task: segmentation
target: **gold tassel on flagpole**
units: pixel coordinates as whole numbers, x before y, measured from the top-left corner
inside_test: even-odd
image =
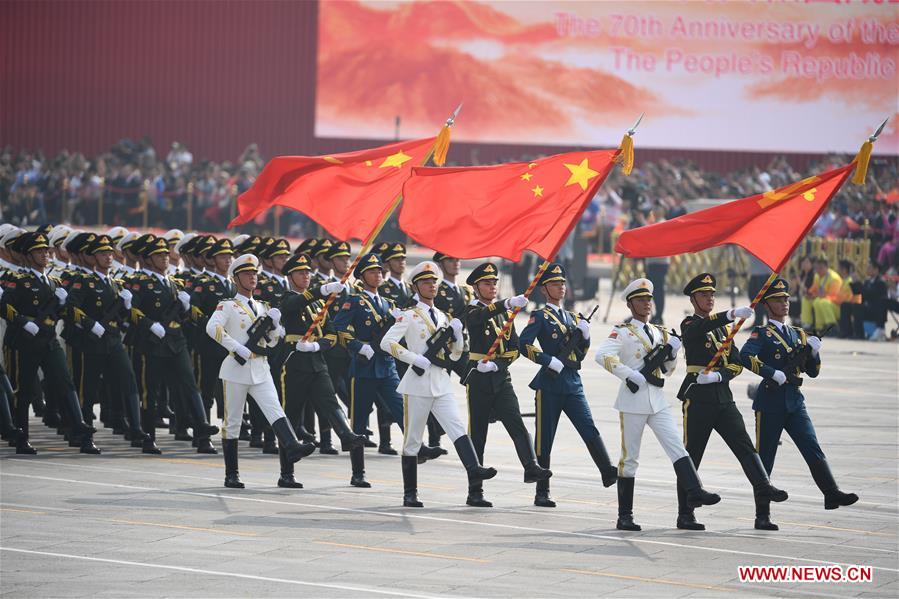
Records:
[[[628,175],[632,172],[634,161],[634,147],[633,138],[629,132],[623,136],[619,149],[619,153],[615,158],[615,162],[621,164],[623,174]]]
[[[856,185],[862,185],[864,184],[873,147],[873,142],[870,140],[866,140],[863,144],[855,159],[856,164],[856,168],[851,182]]]
[[[450,133],[451,127],[448,125],[444,125],[438,135],[434,145],[433,162],[438,166],[443,166],[445,163],[448,150],[450,143]]]
[[[882,132],[888,120],[889,117],[884,120],[870,137],[864,142],[854,160],[856,167],[854,174],[851,180],[853,184],[858,185],[864,184],[873,148],[874,143]]]
[[[634,161],[634,147],[633,136],[644,116],[643,112],[639,117],[632,127],[626,132],[622,140],[617,153],[614,159],[615,162],[622,165],[622,171],[624,175],[630,175],[633,169]]]

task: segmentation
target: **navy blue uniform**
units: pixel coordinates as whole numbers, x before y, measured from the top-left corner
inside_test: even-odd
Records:
[[[744,366],[764,379],[758,389],[753,403],[756,419],[756,448],[768,473],[772,471],[779,440],[783,431],[788,433],[808,464],[823,460],[825,456],[819,445],[812,422],[805,408],[804,397],[796,382],[801,382],[801,375],[806,374],[813,378],[818,376],[821,363],[820,357],[809,352],[804,364],[797,366],[788,366],[796,351],[802,351],[806,343],[806,333],[797,327],[785,326],[780,330],[773,322],[763,327],[755,327],[749,339],[740,352],[741,360]],[[771,378],[776,370],[784,372],[789,380],[780,386]]]
[[[372,296],[363,291],[346,299],[333,320],[341,340],[350,352],[349,374],[350,378],[350,419],[355,433],[364,434],[372,406],[378,401],[387,406],[396,422],[401,425],[403,421],[403,400],[396,390],[400,382],[393,357],[378,350],[377,335],[385,318],[390,318],[390,306],[387,300],[378,296]],[[371,359],[367,359],[358,352],[367,343],[375,352]]]
[[[535,447],[538,458],[549,457],[561,412],[566,414],[582,438],[587,442],[599,436],[586,400],[579,372],[567,366],[556,376],[551,376],[548,366],[552,358],[558,356],[568,336],[576,328],[577,316],[565,310],[560,312],[548,305],[533,313],[527,325],[520,335],[519,351],[529,359],[543,366],[531,382],[530,387],[536,391],[536,413],[537,417]],[[586,352],[590,340],[585,340],[581,350]],[[533,344],[539,342],[539,349]]]

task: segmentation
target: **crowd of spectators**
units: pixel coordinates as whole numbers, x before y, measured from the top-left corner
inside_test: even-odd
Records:
[[[64,221],[78,225],[93,225],[102,223],[172,228],[222,231],[233,216],[235,197],[250,187],[265,163],[255,143],[249,145],[235,162],[197,161],[185,145],[174,141],[165,157],[158,156],[151,139],[122,140],[104,154],[92,157],[66,151],[50,159],[40,151],[30,152],[5,148],[0,155],[0,220],[23,226]],[[871,241],[870,266],[858,274],[847,260],[835,266],[816,256],[803,256],[799,272],[791,273],[796,296],[794,320],[815,329],[838,323],[838,335],[873,338],[882,334],[890,301],[883,290],[894,288],[899,268],[899,162],[894,158],[873,158],[865,186],[845,185],[813,228],[813,234],[824,238],[865,238]],[[642,161],[628,178],[615,169],[586,210],[576,234],[587,239],[589,253],[609,253],[615,232],[685,215],[691,201],[741,198],[778,188],[809,175],[845,164],[851,157],[829,156],[799,172],[783,157],[775,157],[767,166],[726,173],[708,172],[685,160]],[[280,234],[299,237],[316,235],[315,224],[299,213],[285,210],[279,219]],[[663,290],[667,258],[647,265],[647,272]],[[876,305],[874,329],[861,309],[873,301]],[[256,226],[272,229],[272,215]],[[767,277],[759,272],[756,283]]]
[[[121,140],[103,155],[87,157],[81,153],[64,151],[51,159],[39,151],[19,151],[6,147],[0,155],[0,220],[24,226],[63,221],[77,225],[97,225],[101,216],[104,225],[119,224],[132,227],[187,228],[213,232],[224,230],[234,213],[234,199],[251,185],[265,164],[256,144],[250,144],[235,162],[197,161],[185,144],[174,142],[165,156],[158,155],[150,138]],[[688,160],[639,161],[632,175],[625,177],[615,168],[585,212],[576,234],[587,239],[589,253],[611,253],[615,232],[681,216],[693,200],[719,200],[746,197],[781,187],[811,174],[846,164],[852,157],[833,155],[798,172],[785,157],[776,157],[766,166],[725,173],[707,172]],[[899,269],[899,161],[894,157],[874,157],[864,186],[845,185],[816,224],[812,234],[827,238],[865,238],[871,241],[870,261],[892,286]],[[810,298],[796,320],[840,320],[839,308],[812,308],[812,302],[822,295],[834,295],[834,278],[821,275],[822,284],[815,284],[815,256],[809,256],[803,272],[794,275],[798,295]],[[295,211],[284,211],[280,217],[278,234],[303,238],[318,233],[313,222]],[[840,281],[855,279],[857,290],[850,295],[860,302],[860,286],[868,272],[840,275]],[[651,265],[663,288],[667,261]],[[261,230],[273,228],[271,213],[265,221],[254,224]],[[843,328],[843,334],[858,335],[860,330],[850,323]],[[829,264],[823,272],[837,273],[837,265]],[[852,290],[844,286],[841,292],[844,297]]]

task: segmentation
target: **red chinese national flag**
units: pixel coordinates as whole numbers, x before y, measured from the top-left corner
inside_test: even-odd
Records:
[[[544,158],[528,163],[516,163],[485,167],[429,168],[416,167],[403,189],[404,202],[400,217],[400,228],[420,244],[457,258],[478,258],[497,255],[517,262],[525,250],[530,250],[547,260],[553,257],[612,168],[616,150],[585,152],[572,152]]]
[[[372,233],[401,191],[403,183],[410,175],[412,167],[423,163],[425,157],[434,144],[435,137],[396,143],[376,148],[340,154],[313,157],[301,156],[281,156],[270,160],[252,186],[238,198],[238,216],[229,224],[229,228],[245,223],[274,205],[285,206],[304,213],[335,237],[342,240],[365,239]]]
[[[780,271],[785,263],[855,167],[855,162],[849,165],[810,177],[779,189],[692,213],[670,220],[624,232],[619,238],[615,250],[630,258],[667,256],[700,251],[725,244],[739,245],[754,255],[776,272]]]

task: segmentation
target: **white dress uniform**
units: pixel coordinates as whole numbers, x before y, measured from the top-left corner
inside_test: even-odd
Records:
[[[237,348],[247,343],[249,328],[257,318],[266,314],[268,310],[264,303],[237,294],[235,298],[221,301],[207,323],[206,330],[207,334],[228,350],[229,354],[222,363],[219,375],[223,382],[224,398],[224,417],[225,423],[222,433],[223,439],[238,439],[247,395],[251,394],[270,424],[284,416],[266,357],[253,354],[243,366],[235,360],[234,353]],[[273,340],[266,340],[266,345],[273,346],[277,343],[277,336]]]
[[[431,364],[423,375],[417,375],[411,367],[407,370],[396,390],[404,396],[404,435],[403,456],[414,456],[418,454],[429,413],[433,413],[452,442],[465,434],[465,428],[460,416],[453,392],[453,386],[449,373],[444,369]],[[440,328],[448,326],[449,318],[445,313],[422,302],[418,302],[416,306],[401,313],[382,339],[380,346],[382,350],[411,366],[417,356],[422,355],[427,351],[427,340]],[[454,339],[450,347],[452,360],[459,360],[463,351],[463,339]],[[405,339],[406,348],[399,343]],[[431,312],[436,319],[436,324],[432,319]]]
[[[636,393],[631,392],[625,381],[644,366],[644,358],[653,348],[667,344],[669,340],[669,332],[662,327],[633,320],[615,326],[606,339],[599,344],[595,358],[600,365],[622,381],[618,393],[614,407],[620,414],[622,442],[622,454],[619,463],[619,477],[633,478],[636,474],[642,437],[645,426],[650,427],[672,463],[688,455],[663,389],[646,383],[640,386]],[[675,370],[677,359],[674,351],[674,359],[664,362],[661,375],[669,378]],[[625,297],[631,292],[633,284],[647,283],[651,294],[651,284],[642,278],[628,286],[624,293]]]

